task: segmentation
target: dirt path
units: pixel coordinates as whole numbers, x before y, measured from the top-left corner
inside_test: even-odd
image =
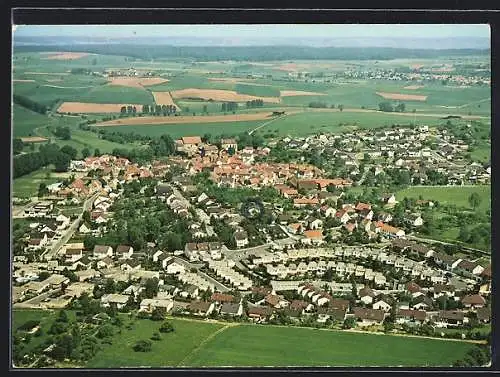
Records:
[[[187,366],[185,363],[187,361],[201,349],[205,344],[218,335],[227,329],[231,327],[235,327],[239,325],[239,323],[228,323],[228,324],[220,329],[211,334],[206,338],[195,348],[177,365],[178,367]]]
[[[96,86],[79,86],[71,87],[61,86],[45,84],[45,85],[42,86],[47,87],[55,88],[66,89],[80,89],[93,88]]]

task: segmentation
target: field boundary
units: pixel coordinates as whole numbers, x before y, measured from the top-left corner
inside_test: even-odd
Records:
[[[177,366],[181,367],[182,366],[186,366],[185,363],[187,361],[199,351],[200,351],[203,346],[218,335],[229,328],[239,326],[239,323],[229,323],[223,327],[211,334],[201,342],[200,342],[198,346],[191,351],[186,357],[177,364]]]

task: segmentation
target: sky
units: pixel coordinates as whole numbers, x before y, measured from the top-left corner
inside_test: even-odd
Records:
[[[14,32],[16,36],[55,36],[62,35],[69,36],[108,37],[175,36],[196,37],[202,35],[206,37],[233,37],[243,38],[248,37],[255,38],[271,36],[275,38],[290,37],[304,38],[351,37],[401,37],[412,38],[482,37],[490,38],[490,29],[488,24],[351,24],[331,25],[309,24],[297,25],[281,24],[279,25],[16,25]]]

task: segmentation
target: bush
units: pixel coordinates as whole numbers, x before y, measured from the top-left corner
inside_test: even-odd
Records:
[[[150,314],[148,312],[144,311],[139,311],[137,314],[137,318],[142,319],[146,319],[150,318]]]
[[[163,333],[173,332],[174,330],[173,326],[170,322],[166,321],[160,326],[159,331]]]
[[[158,333],[154,333],[151,338],[151,340],[153,340],[158,341],[162,339],[160,334]]]
[[[38,320],[29,320],[17,328],[18,330],[27,331],[28,331],[39,325],[40,321]]]
[[[150,352],[152,348],[152,342],[148,340],[139,340],[141,341],[137,341],[135,345],[133,346],[133,350],[136,352]]]

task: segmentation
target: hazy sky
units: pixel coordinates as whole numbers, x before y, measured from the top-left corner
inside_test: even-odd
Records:
[[[389,25],[377,24],[357,24],[327,25],[311,24],[297,25],[282,24],[278,25],[16,25],[15,34],[21,36],[56,36],[60,35],[97,37],[101,36],[114,37],[153,36],[181,36],[194,37],[202,35],[206,37],[236,37],[240,38],[249,37],[255,38],[272,36],[276,38],[285,37],[379,37],[420,37],[435,38],[458,37],[490,37],[489,24],[393,24]]]

